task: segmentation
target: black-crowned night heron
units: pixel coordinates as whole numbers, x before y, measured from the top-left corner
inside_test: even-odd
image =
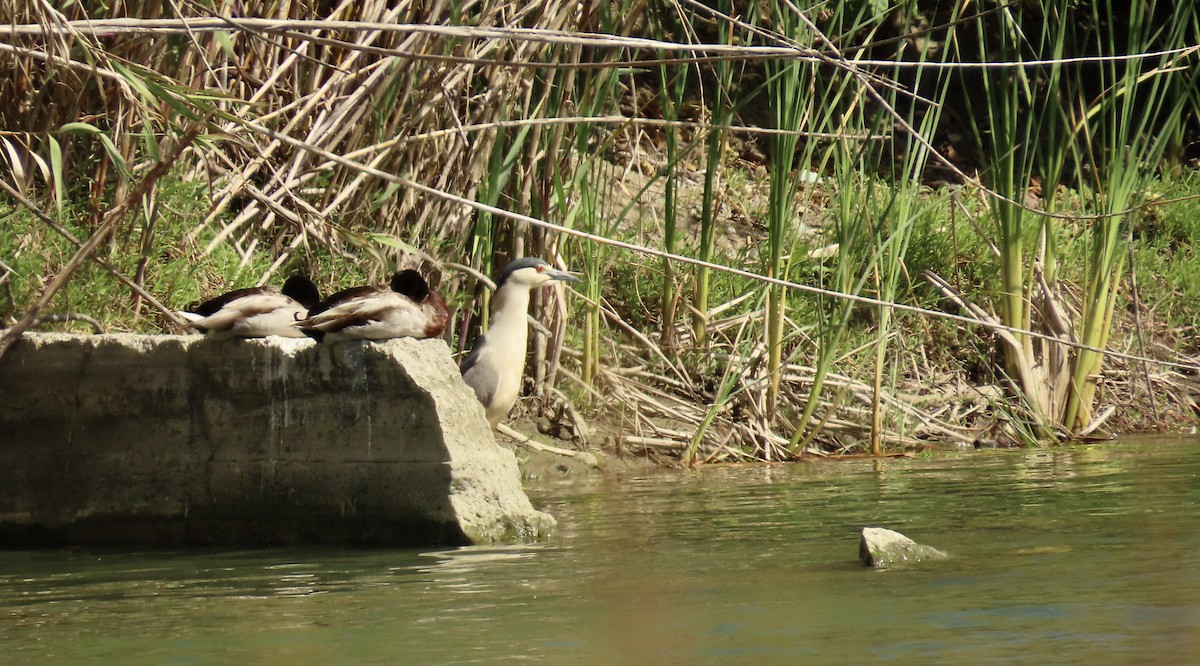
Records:
[[[204,302],[190,311],[178,311],[179,315],[188,321],[190,326],[199,330],[212,339],[249,338],[270,336],[303,337],[303,333],[295,327],[296,321],[321,300],[317,287],[306,276],[294,275],[285,282],[282,290],[273,286],[266,286],[235,290]]]
[[[494,430],[514,404],[519,394],[526,360],[528,325],[527,319],[531,290],[553,281],[579,282],[579,278],[567,272],[554,269],[549,263],[539,258],[527,257],[512,261],[500,274],[496,282],[497,288],[492,300],[490,327],[460,366],[464,380],[473,390],[484,407],[488,421]]]
[[[439,293],[430,289],[424,278],[416,270],[408,269],[395,274],[388,285],[356,287],[338,292],[308,311],[306,317],[295,323],[299,330],[320,342],[332,342],[355,339],[381,340],[399,337],[427,338],[439,336],[444,331],[448,318],[445,301]]]

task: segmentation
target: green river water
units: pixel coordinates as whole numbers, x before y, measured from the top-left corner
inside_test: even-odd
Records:
[[[1200,438],[1131,439],[1103,445],[1021,451],[982,451],[930,458],[721,467],[536,482],[530,492],[535,504],[558,516],[561,534],[549,544],[426,551],[340,548],[146,552],[78,551],[0,551],[0,664],[588,664],[1031,663],[1044,664],[1200,664]],[[858,529],[865,525],[887,526],[953,554],[949,561],[882,571],[865,569],[857,563]]]

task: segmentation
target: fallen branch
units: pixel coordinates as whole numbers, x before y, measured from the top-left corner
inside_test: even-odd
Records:
[[[599,462],[595,455],[589,452],[581,451],[573,451],[540,443],[528,436],[515,430],[504,424],[499,424],[496,430],[515,440],[518,444],[534,450],[577,459],[593,467],[599,467]]]

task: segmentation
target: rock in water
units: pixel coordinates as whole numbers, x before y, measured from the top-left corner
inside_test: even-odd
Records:
[[[946,559],[948,555],[938,549],[917,543],[899,532],[880,527],[863,527],[861,533],[859,556],[865,566],[881,568],[897,564]]]

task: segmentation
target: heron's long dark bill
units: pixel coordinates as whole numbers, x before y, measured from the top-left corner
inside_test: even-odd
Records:
[[[570,272],[557,270],[558,269],[548,269],[542,271],[543,275],[546,275],[555,280],[567,282],[580,282],[583,280],[579,276]]]

